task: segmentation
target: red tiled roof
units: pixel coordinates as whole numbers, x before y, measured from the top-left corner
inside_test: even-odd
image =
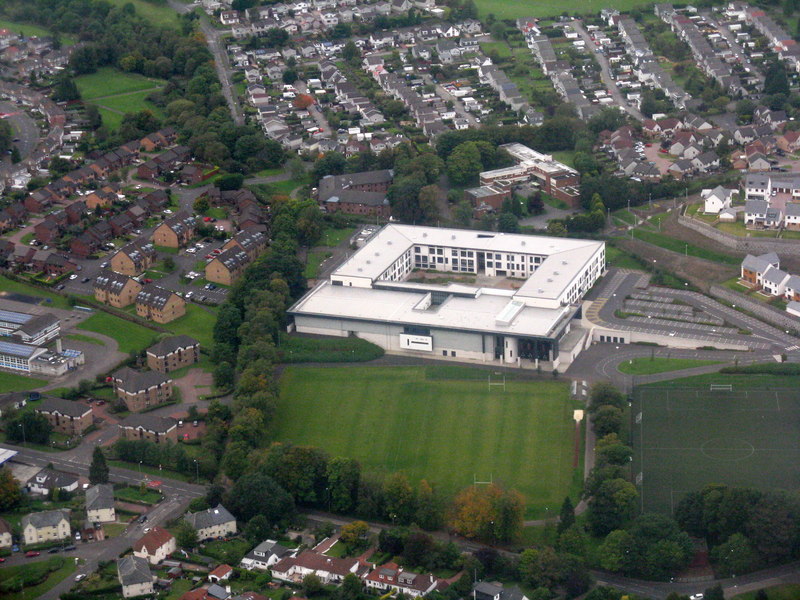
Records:
[[[349,559],[330,557],[310,551],[305,551],[296,557],[284,558],[272,567],[272,571],[283,572],[287,572],[291,567],[296,565],[309,570],[320,571],[324,571],[338,575],[344,576],[350,573],[354,565],[358,564],[357,559]]]
[[[205,600],[206,596],[206,588],[199,588],[197,589],[188,591],[183,594],[180,598],[180,600]]]
[[[155,527],[132,545],[134,551],[139,551],[143,548],[146,548],[148,554],[154,554],[157,550],[174,538],[171,533],[164,529],[159,527]]]
[[[209,577],[214,576],[220,578],[224,578],[232,572],[232,568],[225,564],[220,565],[209,573]]]

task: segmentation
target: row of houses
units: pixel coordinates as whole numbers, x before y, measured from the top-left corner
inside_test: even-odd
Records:
[[[800,307],[800,276],[790,274],[780,268],[780,260],[776,253],[769,253],[758,256],[747,255],[741,264],[740,280],[751,288],[769,296],[783,298],[791,304],[791,308],[797,312]]]
[[[740,96],[745,90],[739,76],[733,72],[731,66],[720,59],[718,53],[713,50],[698,26],[697,21],[702,22],[702,17],[689,17],[683,12],[676,10],[669,4],[658,4],[655,9],[657,16],[670,26],[671,30],[681,39],[686,42],[692,52],[696,65],[710,78],[718,82],[723,89],[733,96]]]
[[[794,39],[762,9],[751,6],[743,2],[730,2],[726,8],[726,14],[739,20],[744,21],[751,25],[766,38],[772,50],[776,52],[781,60],[785,61],[791,69],[800,72],[800,47]]]

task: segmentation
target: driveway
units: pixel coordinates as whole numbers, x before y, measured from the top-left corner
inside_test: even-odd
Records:
[[[647,160],[654,163],[659,170],[660,174],[663,176],[667,174],[669,167],[674,163],[664,153],[660,152],[660,146],[656,141],[649,146],[645,145],[644,153]]]

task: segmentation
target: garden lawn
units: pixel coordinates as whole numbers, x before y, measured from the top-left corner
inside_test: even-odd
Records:
[[[671,358],[656,357],[652,359],[648,357],[639,357],[619,364],[618,370],[623,373],[633,375],[647,375],[711,365],[720,364],[724,361]]]
[[[16,22],[0,19],[0,29],[8,29],[13,32],[27,36],[47,37],[53,35],[50,31],[37,25]],[[76,38],[68,34],[60,33],[58,34],[62,41],[63,45],[70,46],[76,44]]]
[[[139,351],[152,344],[157,332],[135,323],[120,318],[105,312],[97,312],[76,328],[103,334],[111,337],[117,341],[119,351],[127,354],[135,351]]]
[[[37,388],[45,385],[47,381],[30,377],[7,372],[0,371],[0,393],[5,393],[17,391],[25,391]]]
[[[184,334],[192,337],[198,340],[202,347],[209,348],[213,347],[213,331],[216,321],[216,314],[215,310],[202,307],[192,303],[187,303],[185,315],[163,326],[176,334]]]
[[[606,258],[609,265],[614,267],[638,270],[642,270],[643,266],[637,259],[615,246],[607,245],[606,248]]]
[[[161,501],[162,497],[161,494],[156,491],[149,489],[145,489],[143,493],[138,487],[127,486],[114,490],[114,497],[121,500],[147,504],[155,504]]]
[[[104,67],[94,73],[80,76],[74,79],[84,101],[99,98],[103,98],[145,90],[163,86],[165,82],[159,79],[149,78],[138,74],[126,73],[110,67]]]
[[[320,447],[334,456],[355,457],[367,470],[390,473],[400,471],[416,482],[423,478],[439,486],[448,495],[474,484],[475,478],[516,488],[527,497],[529,517],[544,515],[547,508],[555,510],[569,493],[576,499],[582,477],[573,478],[574,433],[573,410],[568,384],[557,380],[507,381],[505,392],[495,386],[490,392],[486,381],[489,371],[462,367],[361,367],[353,368],[287,368],[282,376],[275,440]]]
[[[308,279],[313,279],[317,278],[321,264],[324,261],[332,255],[329,251],[323,251],[316,250],[308,252],[306,266],[304,270],[304,276]]]
[[[800,584],[784,584],[766,588],[765,591],[769,600],[795,600],[800,597]],[[757,597],[757,592],[754,591],[734,596],[732,600],[755,600]]]

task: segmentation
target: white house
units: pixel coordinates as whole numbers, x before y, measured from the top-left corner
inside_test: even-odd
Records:
[[[11,527],[4,519],[0,518],[0,548],[11,548],[13,544]]]
[[[718,185],[715,189],[702,189],[701,196],[704,200],[704,213],[709,214],[718,214],[723,210],[730,208],[733,196],[737,192],[732,189],[728,189]]]
[[[111,522],[115,521],[115,506],[113,494],[113,487],[108,484],[99,484],[87,489],[85,496],[87,519],[90,523],[98,523]]]
[[[194,513],[187,514],[185,518],[195,529],[200,540],[223,537],[235,534],[237,530],[236,520],[231,513],[219,503],[216,507]]]
[[[145,559],[151,564],[157,564],[164,560],[177,550],[177,545],[175,537],[166,530],[160,527],[153,527],[151,530],[133,544],[133,555]]]
[[[292,551],[273,540],[266,540],[258,545],[242,559],[240,566],[249,570],[256,569],[263,570],[267,570],[279,561],[283,557],[289,555]]]
[[[55,510],[32,513],[23,517],[20,524],[23,535],[23,540],[26,545],[38,544],[50,541],[69,539],[71,532],[69,521],[69,510]]]

